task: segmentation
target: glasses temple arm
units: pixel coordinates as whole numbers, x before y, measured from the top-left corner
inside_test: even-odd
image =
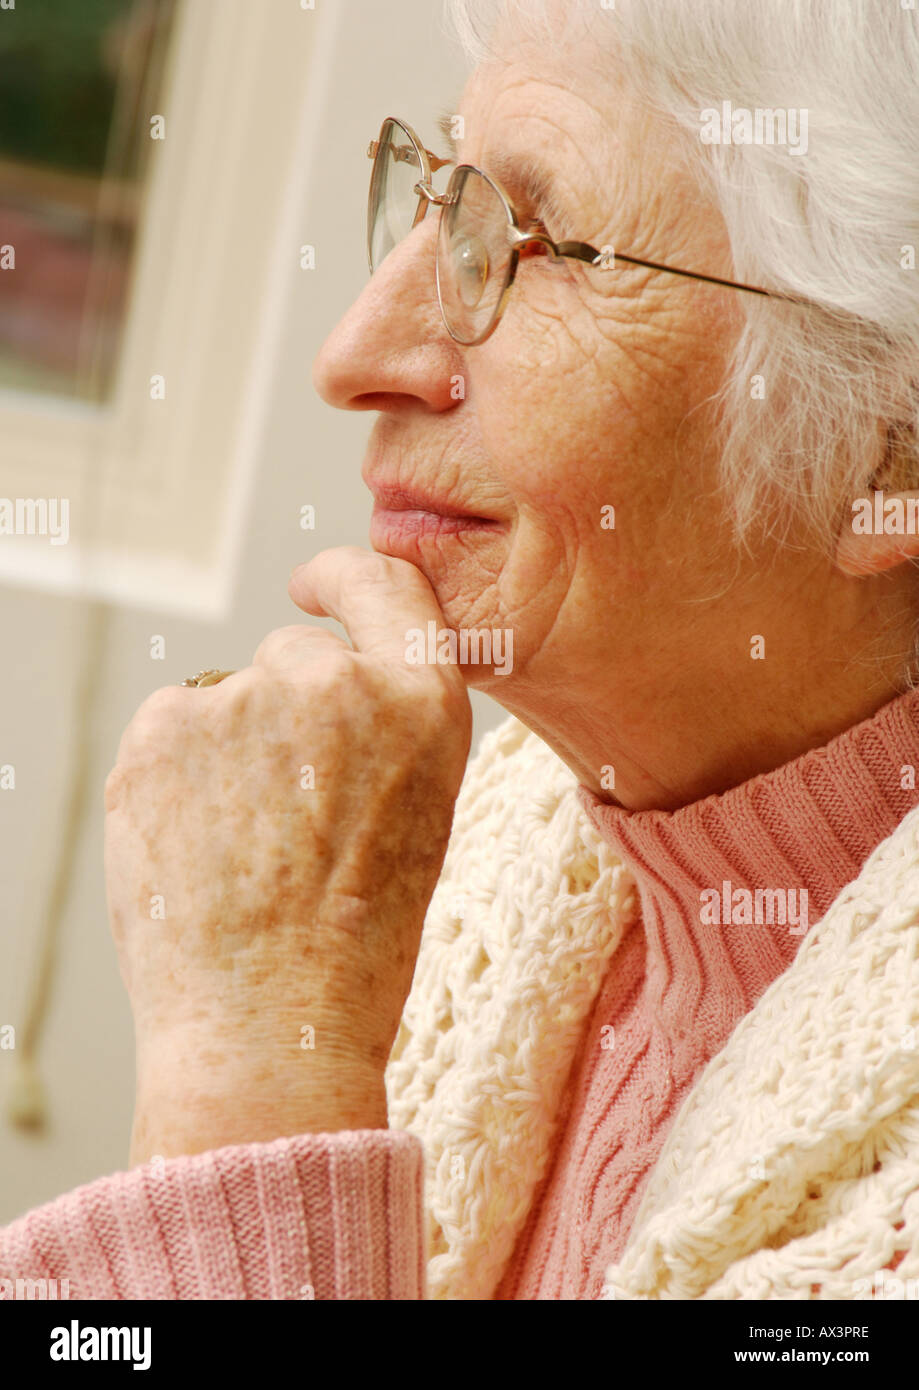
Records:
[[[648,261],[610,250],[606,255],[587,243],[571,241],[557,243],[557,254],[562,257],[578,259],[596,266],[602,265],[604,261],[611,262],[621,261],[641,267],[648,268],[748,292],[801,304],[809,302],[795,297],[719,277],[684,270],[660,263]]]

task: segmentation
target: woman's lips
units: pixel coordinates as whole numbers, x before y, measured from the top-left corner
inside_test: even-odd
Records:
[[[442,538],[447,536],[502,529],[504,523],[477,515],[445,501],[416,492],[379,484],[369,483],[375,502],[370,531],[372,544],[386,545],[400,539]]]

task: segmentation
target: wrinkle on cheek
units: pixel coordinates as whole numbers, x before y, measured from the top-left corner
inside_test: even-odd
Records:
[[[569,306],[569,312],[565,313],[560,311],[555,319],[556,332],[559,342],[567,347],[567,351],[559,354],[565,358],[565,371],[576,371],[588,368],[595,369],[603,349],[603,343],[596,331],[596,324],[593,316],[586,312],[578,313]]]
[[[514,392],[513,377],[524,377],[523,387],[517,389],[517,395],[526,394],[532,389],[527,379],[557,372],[563,364],[556,319],[544,311],[537,310],[530,304],[521,301],[516,306],[518,312],[512,316],[509,309],[505,316],[508,322],[499,326],[508,328],[508,334],[514,334],[514,351],[512,359],[507,364],[508,389]]]
[[[625,353],[638,369],[647,371],[659,382],[681,379],[681,391],[686,392],[685,374],[688,367],[696,377],[700,367],[711,363],[719,380],[727,359],[726,347],[734,340],[724,316],[706,297],[689,294],[682,288],[667,294],[661,286],[646,286],[640,298],[603,299],[596,307],[595,321],[597,334],[614,352]]]
[[[521,525],[519,539],[501,576],[500,589],[500,610],[506,624],[520,629],[519,659],[530,659],[541,647],[556,621],[558,612],[565,604],[577,563],[577,526],[569,507],[560,507],[556,498],[541,506],[527,508]],[[526,633],[526,651],[522,639]]]
[[[514,358],[514,369],[535,378],[539,373],[543,390],[535,409],[544,416],[548,414],[544,383],[565,380],[565,411],[551,419],[554,430],[569,420],[576,428],[578,403],[583,402],[585,417],[592,416],[591,399],[602,399],[613,389],[632,416],[647,418],[649,400],[664,392],[670,397],[676,371],[686,357],[698,363],[699,334],[686,329],[683,317],[668,312],[642,313],[633,300],[602,305],[603,313],[580,292],[570,294],[563,304],[528,304],[527,334]],[[508,379],[505,388],[512,400],[533,394],[533,381],[524,380],[515,388]]]
[[[498,587],[506,566],[509,542],[499,541],[485,548],[480,540],[458,538],[458,543],[467,545],[466,556],[458,563],[455,558],[441,565],[428,563],[424,570],[448,626],[455,630],[485,626],[492,627],[501,626],[496,614],[500,611]]]
[[[553,628],[568,591],[572,566],[572,522],[558,523],[558,509],[547,501],[544,508],[532,508],[520,519],[509,542],[485,554],[470,555],[470,563],[446,570],[432,585],[448,625],[454,628],[510,628],[514,634],[514,670],[517,675],[538,651]]]
[[[529,273],[532,278],[525,283],[519,277],[514,289],[519,292],[516,307],[515,324],[519,345],[514,357],[514,365],[530,372],[572,370],[579,360],[593,360],[599,346],[595,317],[573,277],[563,268],[535,265]]]
[[[674,339],[664,323],[634,320],[627,325],[612,325],[603,320],[598,326],[598,335],[605,347],[595,355],[599,389],[605,393],[614,392],[616,398],[615,415],[621,417],[623,410],[644,435],[650,420],[653,424],[653,434],[659,441],[661,420],[673,416],[675,409],[681,416],[689,403],[684,360],[688,357],[694,369],[698,366],[698,352],[674,354]],[[698,339],[693,337],[693,346],[698,350]]]

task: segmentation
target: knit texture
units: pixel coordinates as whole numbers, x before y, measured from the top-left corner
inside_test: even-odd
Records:
[[[437,1298],[491,1298],[550,1160],[564,1091],[585,1025],[614,953],[634,920],[637,907],[633,881],[582,810],[573,773],[538,739],[513,719],[487,737],[457,802],[453,836],[427,918],[412,988],[387,1071],[390,1124],[419,1135],[425,1150],[430,1296]]]
[[[16,1297],[16,1280],[51,1278],[66,1282],[70,1299],[417,1299],[424,1296],[424,1245],[420,1219],[422,1196],[421,1148],[411,1136],[382,1129],[280,1138],[269,1143],[232,1146],[192,1156],[159,1160],[97,1180],[30,1212],[0,1232],[0,1279],[11,1285],[0,1296]]]
[[[444,869],[429,910],[412,988],[387,1072],[391,1129],[284,1139],[169,1160],[100,1179],[27,1214],[0,1232],[0,1278],[70,1278],[70,1297],[176,1298],[486,1298],[501,1296],[502,1280],[522,1280],[516,1297],[538,1296],[547,1269],[571,1272],[587,1248],[605,1253],[593,1232],[607,1230],[608,1257],[601,1282],[578,1296],[609,1298],[708,1297],[859,1298],[881,1268],[906,1279],[919,1271],[919,812],[910,810],[783,964],[782,942],[752,950],[753,974],[733,968],[740,942],[721,929],[741,1008],[774,968],[778,972],[736,1026],[726,1015],[724,1044],[700,1068],[679,1107],[663,1106],[662,1151],[635,1181],[644,1185],[634,1216],[594,1198],[586,1241],[532,1243],[551,1184],[566,1185],[562,1152],[585,1153],[605,1111],[577,1111],[577,1086],[617,1058],[617,1048],[591,1056],[602,1001],[611,998],[628,952],[650,949],[655,930],[647,844],[620,838],[643,824],[607,824],[560,759],[514,719],[484,739],[463,783]],[[844,789],[821,814],[855,863],[860,851],[833,819],[882,835],[860,774],[846,816]],[[891,753],[916,743],[915,721],[886,725],[912,706],[906,696],[875,718]],[[666,1091],[668,1057],[657,1053],[645,1075]],[[668,997],[665,974],[648,969],[642,978],[656,980],[662,1009]],[[659,941],[676,918],[660,898]],[[715,836],[737,883],[743,865]],[[774,886],[801,884],[795,860]],[[874,753],[858,752],[871,782]]]
[[[804,937],[872,852],[918,801],[912,777],[901,775],[905,757],[919,763],[918,696],[912,694],[890,703],[881,712],[792,763],[673,812],[632,812],[607,804],[581,787],[580,800],[609,845],[625,859],[638,885],[642,923],[620,947],[603,983],[567,1090],[572,1099],[553,1156],[552,1176],[532,1208],[497,1296],[503,1298],[592,1298],[601,1294],[606,1264],[620,1257],[646,1184],[677,1112],[704,1068],[768,987],[792,962]]]
[[[919,1277],[919,815],[913,811],[803,944],[791,970],[774,983],[706,1070],[682,1111],[653,1173],[622,1260],[607,1269],[604,1296],[611,1298],[853,1299],[869,1297],[874,1286],[898,1286],[878,1273],[890,1269],[901,1282]]]

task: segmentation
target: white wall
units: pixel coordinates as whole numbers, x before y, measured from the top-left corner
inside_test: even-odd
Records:
[[[86,605],[10,587],[0,588],[0,631],[5,662],[0,692],[0,763],[16,764],[17,790],[0,793],[0,1022],[20,1026],[54,865],[58,857],[71,767],[82,740],[89,740],[90,778],[76,863],[61,931],[53,995],[39,1057],[48,1097],[49,1126],[44,1134],[27,1134],[8,1125],[5,1110],[15,1053],[0,1050],[0,1223],[102,1174],[126,1168],[133,1102],[133,1030],[106,919],[102,858],[102,790],[122,729],[148,692],[208,665],[242,667],[269,630],[304,618],[285,594],[292,565],[331,545],[366,544],[371,502],[359,477],[365,444],[376,415],[339,413],[321,403],[311,386],[310,367],[325,336],[367,280],[364,223],[369,167],[365,149],[386,114],[403,114],[430,144],[434,115],[462,88],[462,61],[440,32],[440,0],[316,0],[315,22],[322,25],[320,70],[304,76],[325,86],[309,182],[304,191],[300,240],[317,245],[317,270],[305,275],[291,256],[289,309],[274,370],[234,609],[226,624],[206,624],[158,614],[109,609],[100,673],[100,692],[88,728],[74,725],[75,679],[89,651]],[[474,692],[475,741],[505,716],[501,708]],[[301,532],[298,518],[304,502],[317,508],[317,531]],[[151,661],[148,641],[155,632],[166,636],[166,662]]]

